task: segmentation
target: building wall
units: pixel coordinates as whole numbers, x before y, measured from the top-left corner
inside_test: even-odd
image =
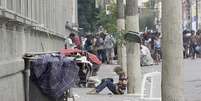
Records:
[[[70,21],[71,24],[72,19],[76,20],[77,15],[72,18],[72,17],[71,10],[75,10],[73,14],[76,14],[76,9],[69,9],[69,6],[72,6],[72,0],[0,0],[0,95],[1,101],[25,101],[25,96],[24,87],[25,89],[23,72],[25,67],[24,66],[24,62],[22,58],[25,52],[40,52],[57,51],[64,46],[64,35],[68,32],[75,31],[71,27],[65,28],[66,21]]]
[[[198,17],[199,27],[197,28],[201,29],[201,1],[199,0],[198,1]]]
[[[182,17],[183,25],[183,29],[190,29],[191,27],[191,10],[190,5],[191,7],[190,2],[187,1],[189,0],[183,0],[182,3]]]
[[[196,30],[196,20],[197,22],[196,15],[196,0],[183,0],[183,17],[182,15],[183,19],[183,28],[186,29],[191,29]],[[197,5],[198,9],[197,8],[198,12],[197,10],[198,15],[198,28],[201,28],[201,1],[199,0],[198,1]]]

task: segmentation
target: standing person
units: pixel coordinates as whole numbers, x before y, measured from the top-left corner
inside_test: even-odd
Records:
[[[106,60],[105,52],[104,45],[104,40],[103,36],[99,35],[97,35],[96,46],[95,44],[97,51],[97,57],[104,63]]]
[[[112,35],[108,34],[107,34],[105,39],[104,44],[106,51],[107,63],[110,64],[112,63],[112,60],[114,56],[114,47],[115,41]]]
[[[65,37],[65,49],[70,48],[74,48],[75,46],[72,41],[72,39],[66,36]]]
[[[81,49],[81,42],[80,37],[76,35],[73,33],[72,32],[69,36],[72,40],[72,42],[77,46],[75,48]]]
[[[196,44],[195,50],[197,54],[197,57],[200,58],[201,56],[201,34],[200,36],[201,33],[199,29],[197,32],[196,38],[197,40],[197,46]]]
[[[127,86],[128,79],[124,72],[123,73],[123,69],[120,67],[116,67],[114,70],[114,71],[119,77],[119,81],[118,83],[114,83],[114,80],[112,78],[108,78],[102,79],[101,83],[96,87],[87,94],[96,94],[100,93],[103,89],[107,87],[113,94],[117,95],[121,95],[125,93]]]
[[[191,42],[192,55],[192,59],[196,59],[196,55],[199,53],[196,51],[196,47],[198,46],[198,37],[195,32],[196,31],[192,31]]]
[[[84,50],[85,49],[86,39],[87,41],[87,36],[82,36],[80,37],[81,41],[81,46]]]
[[[97,50],[96,43],[97,39],[94,34],[92,37],[92,53],[97,55]]]
[[[160,63],[161,53],[161,46],[160,39],[160,35],[157,35],[154,41],[155,57],[155,63],[158,64]]]
[[[92,37],[93,36],[89,35],[88,34],[87,39],[84,46],[86,51],[90,52],[91,54],[93,51],[93,46]]]
[[[183,45],[184,51],[183,49],[184,58],[188,58],[190,55],[190,46],[191,40],[190,42],[191,37],[191,33],[189,31],[185,30],[183,32]]]

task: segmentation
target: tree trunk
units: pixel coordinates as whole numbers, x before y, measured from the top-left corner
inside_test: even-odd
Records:
[[[125,30],[125,13],[124,4],[124,0],[117,0],[117,8],[118,10],[117,19],[118,17],[117,22],[117,28],[120,33],[122,31]],[[126,72],[127,74],[127,70],[126,57],[126,53],[125,55],[126,51],[126,48],[124,44],[120,43],[118,43],[122,45],[118,45],[118,50],[119,62],[125,73]]]
[[[162,0],[162,31],[163,35],[162,40],[162,51],[163,55],[162,72],[162,101],[184,101],[183,90],[183,61],[182,34],[182,4],[181,0]]]
[[[126,45],[127,53],[127,64],[128,82],[128,93],[140,94],[141,88],[141,75],[140,58],[140,44],[138,43],[131,42],[127,42],[127,47]],[[126,31],[132,31],[139,32],[139,22],[138,5],[138,0],[126,0]]]

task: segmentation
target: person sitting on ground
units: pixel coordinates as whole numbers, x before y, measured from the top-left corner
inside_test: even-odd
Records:
[[[112,93],[116,95],[120,95],[124,94],[125,91],[127,87],[127,83],[128,81],[126,74],[124,73],[122,68],[120,67],[116,67],[114,70],[114,71],[119,77],[119,81],[118,83],[114,83],[114,80],[112,78],[108,78],[102,79],[100,84],[94,89],[87,93],[90,94],[96,94],[100,93],[103,89],[107,87]]]

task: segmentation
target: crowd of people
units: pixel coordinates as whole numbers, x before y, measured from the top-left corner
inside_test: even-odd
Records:
[[[76,48],[81,49],[96,55],[102,62],[103,63],[112,64],[112,61],[116,54],[116,42],[113,36],[110,34],[102,32],[95,34],[89,34],[82,36],[81,37],[73,33],[72,33],[67,37],[66,38],[65,47],[68,48]],[[141,65],[151,65],[156,64],[156,65],[160,63],[162,58],[161,45],[161,38],[162,36],[160,32],[150,30],[139,34],[142,40],[141,45]],[[201,58],[201,30],[198,30],[197,32],[190,30],[184,30],[183,33],[183,48],[184,58],[190,58],[194,59],[197,58]]]
[[[81,49],[96,55],[102,62],[103,63],[112,64],[112,61],[116,55],[117,51],[116,47],[116,43],[115,39],[111,34],[100,32],[101,33],[93,34],[89,34],[82,36],[81,37],[72,33],[67,37],[66,36],[65,47],[68,48],[76,48]],[[148,65],[159,64],[161,60],[161,51],[160,46],[161,48],[160,42],[161,38],[161,34],[158,32],[157,32],[148,31],[141,34],[142,43],[141,44],[141,65]]]
[[[75,48],[86,51],[90,53],[94,54],[104,63],[110,64],[114,63],[112,61],[115,56],[116,41],[112,35],[107,33],[101,32],[102,33],[92,34],[88,34],[83,36],[79,36],[73,33],[66,37],[65,44],[65,48]],[[139,34],[141,39],[140,49],[141,51],[141,66],[145,66],[152,65],[156,64],[157,66],[161,61],[162,60],[161,43],[162,33],[155,31],[147,31]],[[201,30],[196,31],[198,32],[193,31],[185,30],[183,32],[183,48],[184,58],[188,58],[190,57],[194,59],[197,58],[201,58]],[[96,94],[100,93],[103,89],[107,87],[113,94],[124,94],[124,93],[126,89],[127,81],[127,77],[120,66],[115,68],[115,72],[119,75],[119,81],[118,83],[114,83],[112,78],[108,78],[102,79],[100,83],[94,89],[87,93],[90,94]]]
[[[161,34],[158,32],[151,31],[147,31],[140,34],[142,40],[141,45],[141,65],[148,65],[159,64],[161,60],[162,57],[161,52]]]
[[[183,54],[184,52],[184,58],[193,58],[191,59],[201,58],[201,30],[199,30],[196,32],[192,30],[184,30],[183,33],[183,45],[184,49]]]
[[[115,45],[115,41],[114,37],[110,34],[102,32],[100,33],[94,34],[90,34],[82,36],[81,37],[72,33],[67,37],[66,38],[65,44],[65,48],[76,48],[84,50],[91,53],[96,54],[98,58],[102,61],[102,63],[112,64],[112,61],[115,55],[114,49]]]
[[[104,63],[112,64],[113,63],[112,61],[115,55],[115,50],[116,42],[114,38],[111,34],[100,32],[102,33],[94,34],[90,34],[83,36],[79,36],[72,33],[67,37],[66,36],[65,44],[65,48],[75,48],[86,51],[93,54],[97,54],[95,55]],[[112,93],[116,95],[120,95],[124,94],[125,91],[127,86],[127,77],[122,68],[120,67],[116,67],[114,70],[115,73],[119,76],[119,80],[118,83],[115,83],[113,79],[114,78],[105,78],[100,81],[102,82],[96,82],[100,80],[98,79],[92,78],[97,76],[90,77],[89,81],[94,83],[94,84],[98,86],[91,86],[96,88],[87,93],[90,94],[96,94],[100,93],[103,89],[107,87]]]

